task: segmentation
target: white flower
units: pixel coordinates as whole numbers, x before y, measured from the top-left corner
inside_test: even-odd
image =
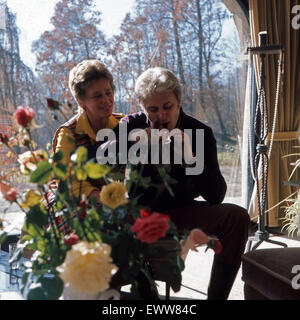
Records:
[[[109,283],[112,273],[118,269],[112,262],[111,253],[111,247],[107,244],[100,242],[89,243],[82,241],[72,246],[72,249],[67,252],[66,258],[63,264],[56,269],[60,272],[60,276],[67,286],[71,284],[76,290],[84,292],[93,293],[105,290],[109,287]]]

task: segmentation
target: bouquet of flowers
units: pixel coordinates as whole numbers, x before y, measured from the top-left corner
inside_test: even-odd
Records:
[[[149,178],[142,177],[134,166],[128,166],[126,174],[106,165],[102,165],[87,159],[87,150],[80,146],[72,155],[70,164],[63,164],[63,151],[49,154],[44,150],[36,150],[36,145],[31,138],[31,131],[36,125],[34,121],[34,110],[28,107],[19,107],[13,115],[19,127],[17,138],[21,147],[28,150],[20,155],[16,153],[14,147],[16,139],[0,133],[0,142],[16,154],[20,166],[20,170],[34,187],[19,194],[18,190],[1,179],[0,189],[5,199],[11,203],[16,203],[25,214],[22,236],[11,260],[20,261],[25,249],[31,251],[31,257],[22,264],[23,274],[21,292],[26,299],[60,299],[66,291],[76,292],[77,296],[100,299],[109,288],[119,289],[123,284],[131,284],[131,291],[136,297],[145,298],[157,295],[157,291],[149,261],[158,256],[166,255],[165,249],[160,244],[160,240],[166,238],[171,239],[180,246],[181,237],[168,216],[140,206],[137,198],[129,199],[127,195],[133,185],[140,184],[147,187],[151,182]],[[168,252],[168,258],[163,260],[159,266],[165,278],[175,292],[180,290],[181,282],[181,273],[184,268],[184,262],[175,247]],[[87,179],[103,179],[104,183],[100,193],[101,203],[94,201],[87,201],[83,195],[74,196],[71,189],[72,182],[75,178],[82,182]],[[185,256],[188,249],[206,243],[213,247],[216,242],[207,238],[199,240],[194,234],[185,241]],[[5,230],[0,231],[0,243],[5,241],[6,234]],[[168,185],[168,176],[160,170],[162,176]]]

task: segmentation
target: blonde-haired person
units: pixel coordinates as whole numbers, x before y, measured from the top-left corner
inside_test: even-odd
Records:
[[[77,114],[57,129],[53,141],[53,148],[54,152],[62,150],[64,154],[64,163],[70,162],[70,154],[80,146],[90,147],[91,145],[95,144],[97,132],[102,129],[107,128],[114,129],[117,125],[119,121],[124,115],[117,113],[113,113],[115,87],[112,75],[105,65],[97,60],[94,59],[90,60],[85,60],[76,65],[70,72],[69,77],[69,87],[74,98],[78,104],[78,110]],[[101,188],[99,181],[93,180],[88,180],[83,182],[81,188],[81,192],[90,200],[95,197],[99,202],[99,192]],[[73,192],[75,196],[79,196],[80,182],[75,180],[72,185]]]

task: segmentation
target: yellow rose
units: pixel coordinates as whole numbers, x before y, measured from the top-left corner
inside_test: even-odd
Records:
[[[113,182],[108,185],[102,187],[100,194],[100,201],[105,205],[113,209],[128,202],[126,198],[126,188],[123,183],[119,182]]]
[[[113,271],[117,271],[117,267],[112,263],[111,252],[111,247],[107,244],[100,242],[89,243],[84,241],[81,241],[73,246],[67,253],[64,263],[56,268],[60,272],[60,276],[66,285],[71,285],[78,291],[90,293],[95,293],[106,290],[109,286],[109,282]]]

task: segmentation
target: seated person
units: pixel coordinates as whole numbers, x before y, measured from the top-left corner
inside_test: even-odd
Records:
[[[115,88],[112,75],[106,67],[98,60],[84,60],[78,64],[70,71],[69,78],[69,87],[74,98],[78,104],[78,113],[68,121],[59,127],[56,132],[53,141],[53,148],[54,152],[61,150],[64,152],[64,162],[67,163],[70,161],[70,153],[80,146],[88,147],[92,145],[96,142],[96,137],[97,133],[100,129],[107,128],[113,129],[124,115],[120,114],[112,113],[114,106],[114,96]],[[90,200],[95,197],[99,203],[99,192],[101,188],[100,182],[96,180],[88,180],[82,182],[82,193]],[[80,187],[79,181],[73,181],[72,188],[75,196],[78,196]]]
[[[152,128],[173,130],[178,128],[177,133],[181,134],[183,142],[184,158],[181,164],[171,162],[166,168],[168,174],[178,182],[171,185],[173,196],[166,190],[155,195],[153,190],[138,188],[136,195],[141,195],[140,203],[162,213],[168,214],[180,231],[191,230],[200,227],[206,234],[215,236],[222,242],[223,250],[219,255],[215,253],[208,290],[208,300],[227,300],[241,263],[241,255],[243,254],[248,237],[248,232],[250,221],[247,211],[243,208],[234,204],[222,203],[226,192],[226,183],[220,171],[217,156],[216,142],[211,128],[198,120],[184,113],[180,105],[181,101],[181,88],[177,77],[167,69],[157,67],[146,70],[136,81],[135,91],[143,111],[124,117],[114,131],[117,139],[102,143],[99,147],[103,152],[110,145],[116,144],[117,150],[124,145],[122,141],[124,135],[119,136],[119,128],[126,123],[127,134],[134,129],[144,129],[149,138],[153,132]],[[150,164],[143,164],[143,176],[151,176],[152,181],[159,181],[154,171],[156,165]],[[196,161],[200,158],[199,147],[202,143],[203,168],[191,165],[191,160],[196,154]],[[204,133],[203,142],[197,135],[197,128]],[[173,150],[173,157],[177,151],[175,143],[171,143]],[[94,155],[99,159],[97,150],[98,146],[94,146]],[[189,128],[192,133],[191,137],[183,131]],[[200,196],[204,197],[205,201],[194,200]],[[133,144],[128,141],[128,148]],[[187,174],[187,169],[194,170]]]

